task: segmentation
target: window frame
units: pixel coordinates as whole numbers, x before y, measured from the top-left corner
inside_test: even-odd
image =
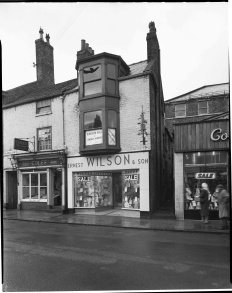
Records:
[[[52,128],[51,126],[47,126],[49,127],[37,128],[37,151],[44,151],[52,150]],[[45,129],[50,129],[50,136],[51,134],[50,145],[51,147],[50,148],[42,149],[40,150],[40,149],[39,145],[40,147],[39,136],[39,132],[40,130],[44,130]]]
[[[22,177],[22,196],[21,200],[27,202],[47,202],[48,196],[48,172],[46,171],[40,171],[36,172],[23,172]],[[34,186],[31,185],[31,175],[33,174],[37,174],[38,178],[38,185]],[[38,189],[38,198],[31,198],[31,188],[33,187],[37,187]],[[47,189],[47,197],[42,199],[41,198],[41,193],[40,195],[41,189],[41,187],[46,187]],[[46,178],[47,184],[46,186],[41,186],[41,174],[46,174]],[[23,198],[23,188],[25,187],[29,188],[29,198]],[[29,185],[23,185],[23,176],[28,174],[29,176]]]
[[[173,105],[175,106],[175,117],[186,117],[186,108],[186,103],[181,103]],[[179,116],[181,115],[177,115],[176,105],[177,106],[181,106],[179,105],[184,105],[185,107],[184,106],[185,109],[183,110],[177,110],[180,111],[184,111],[184,115]]]
[[[202,101],[198,101],[198,115],[205,115],[209,113],[209,106],[208,101]],[[207,110],[206,113],[200,113],[200,109],[199,105],[200,107],[200,103],[205,103],[206,102],[207,106],[203,108],[201,108],[202,109],[206,109]]]
[[[83,97],[86,97],[101,93],[102,93],[103,81],[103,74],[102,70],[103,72],[103,67],[101,63],[99,63],[97,64],[89,65],[83,68],[82,72],[83,78]],[[94,79],[85,81],[85,75],[84,70],[87,68],[94,67],[98,66],[99,66],[101,70],[100,77],[101,78],[96,78]],[[89,94],[86,95],[85,92],[86,92],[85,85],[88,84],[95,82],[97,81],[101,81],[101,90],[98,92],[93,93]]]
[[[48,99],[44,100],[36,101],[36,115],[44,115],[52,113],[51,106],[51,99]],[[39,112],[39,109],[47,108],[48,106],[48,105],[40,107],[38,107],[38,104],[44,102],[47,101],[49,102],[49,110],[45,112]]]

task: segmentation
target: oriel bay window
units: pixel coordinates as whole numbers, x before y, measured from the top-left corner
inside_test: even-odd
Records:
[[[46,201],[47,199],[47,173],[45,172],[41,172],[37,173],[26,173],[22,174],[22,198],[23,200],[32,201],[34,200],[39,201]]]
[[[98,65],[87,67],[86,66],[83,70],[84,89],[84,96],[88,96],[94,94],[101,93],[102,91],[101,66],[101,64],[98,64]]]
[[[99,144],[102,144],[103,140],[102,121],[102,112],[101,110],[97,110],[99,111],[88,112],[84,114],[84,120],[85,140],[85,145],[87,146]]]

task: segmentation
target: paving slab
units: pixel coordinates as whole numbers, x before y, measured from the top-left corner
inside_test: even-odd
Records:
[[[206,233],[210,233],[229,234],[231,230],[220,230],[221,222],[220,220],[211,220],[207,225],[198,220],[193,220],[185,219],[187,220],[165,219],[142,219],[135,217],[134,219],[131,215],[127,217],[123,216],[109,213],[105,214],[101,214],[97,213],[93,214],[64,214],[61,212],[54,212],[52,213],[44,211],[12,210],[3,210],[3,219],[10,220],[34,221],[39,222],[59,223],[64,224],[89,225],[102,226],[125,228],[142,229],[153,230],[174,231]]]

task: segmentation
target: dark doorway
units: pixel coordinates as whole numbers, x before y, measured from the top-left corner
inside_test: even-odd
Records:
[[[17,171],[11,171],[7,172],[8,195],[8,209],[17,209],[18,194],[17,191],[18,186],[17,181]]]
[[[54,186],[53,191],[54,189],[53,193],[54,197],[54,206],[60,206],[62,201],[62,171],[57,169],[58,170],[54,170]]]
[[[122,205],[122,182],[121,173],[114,173],[113,176],[113,186],[114,202],[114,206],[115,208],[120,207],[121,209]]]

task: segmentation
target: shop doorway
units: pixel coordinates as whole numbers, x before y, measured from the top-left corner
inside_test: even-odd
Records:
[[[17,209],[18,195],[17,191],[18,187],[17,180],[17,171],[11,171],[7,172],[7,177],[8,183],[7,181],[8,193],[8,208],[11,209]]]
[[[53,174],[54,178],[53,183],[54,181],[53,190],[54,206],[61,206],[62,202],[62,170],[57,170],[59,169],[55,170],[54,170]]]
[[[122,208],[122,176],[120,171],[120,173],[118,172],[113,174],[113,186],[114,202],[114,208]]]

